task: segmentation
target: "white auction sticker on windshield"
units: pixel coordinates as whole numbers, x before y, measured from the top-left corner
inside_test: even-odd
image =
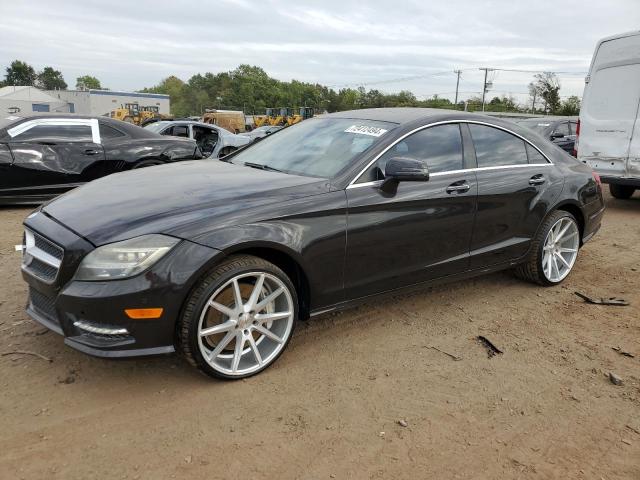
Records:
[[[348,133],[352,133],[372,136],[379,137],[388,131],[382,128],[370,126],[358,125],[352,125],[343,132]]]

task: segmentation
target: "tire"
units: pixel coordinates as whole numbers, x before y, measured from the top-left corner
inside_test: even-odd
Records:
[[[124,122],[132,124],[135,124],[134,118],[130,116],[126,116],[123,120]]]
[[[155,160],[149,159],[151,160],[143,160],[137,163],[132,167],[133,169],[144,168],[163,164],[165,163],[160,160]]]
[[[636,188],[632,186],[615,184],[609,184],[609,189],[612,196],[618,199],[629,199],[635,192]]]
[[[257,374],[274,363],[285,350],[291,338],[298,315],[298,302],[296,290],[290,279],[280,268],[258,257],[247,255],[238,255],[230,257],[210,271],[196,286],[187,299],[178,328],[178,349],[188,362],[209,376],[225,379],[242,379]],[[238,308],[237,294],[241,299],[242,308]]]
[[[515,272],[517,276],[525,280],[545,286],[554,286],[562,282],[570,273],[575,263],[579,251],[580,241],[580,232],[578,223],[573,215],[565,211],[558,210],[553,212],[544,220],[531,244],[531,252],[526,262],[516,267]],[[554,235],[561,234],[565,226],[567,229],[557,243],[550,236],[550,232],[554,228]],[[553,247],[549,244],[553,243]]]

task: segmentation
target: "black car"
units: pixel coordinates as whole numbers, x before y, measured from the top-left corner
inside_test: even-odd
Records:
[[[515,121],[520,125],[533,130],[542,136],[548,139],[567,152],[575,156],[575,143],[577,136],[576,130],[577,128],[577,117],[550,118],[546,117],[532,118]]]
[[[36,321],[65,336],[65,343],[91,355],[115,357],[168,353],[178,349],[194,366],[215,377],[242,378],[263,370],[280,355],[290,339],[296,321],[368,301],[372,295],[511,268],[522,278],[547,286],[557,285],[571,272],[580,247],[599,230],[604,207],[599,179],[588,168],[533,132],[506,121],[472,114],[424,109],[370,109],[333,114],[304,121],[218,161],[190,162],[112,175],[79,188],[51,202],[27,218],[22,273],[29,286],[28,312]]]
[[[29,204],[40,203],[86,182],[120,171],[203,157],[193,140],[164,137],[134,125],[104,117],[92,117],[58,114],[44,115],[23,117],[15,115],[0,119],[0,204]]]

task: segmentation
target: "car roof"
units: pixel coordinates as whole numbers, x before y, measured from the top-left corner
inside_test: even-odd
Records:
[[[419,120],[425,120],[434,117],[454,116],[461,119],[472,118],[478,118],[479,114],[446,109],[423,108],[407,107],[393,107],[389,108],[377,108],[354,110],[333,113],[325,116],[336,118],[347,118],[378,121],[382,121],[400,124],[412,122]]]

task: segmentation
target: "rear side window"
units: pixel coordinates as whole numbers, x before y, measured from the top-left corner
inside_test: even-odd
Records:
[[[44,124],[42,125],[36,125],[21,133],[12,138],[13,141],[24,142],[34,142],[45,141],[55,143],[84,142],[92,142],[92,134],[91,127],[87,125],[58,125]]]
[[[528,159],[525,147],[525,142],[521,139],[507,132],[497,128],[474,124],[469,124],[469,127],[475,148],[478,165],[478,168],[528,164]]]
[[[99,125],[100,137],[103,139],[113,139],[122,137],[126,136],[124,133],[110,126],[100,123]]]
[[[528,159],[530,164],[545,164],[549,162],[546,159],[537,149],[530,145],[526,143],[526,148]]]
[[[376,161],[359,179],[358,183],[366,182],[384,179],[385,166],[392,157],[405,156],[426,161],[430,173],[436,173],[464,169],[462,141],[459,124],[450,124],[426,128],[411,135],[396,144]]]

